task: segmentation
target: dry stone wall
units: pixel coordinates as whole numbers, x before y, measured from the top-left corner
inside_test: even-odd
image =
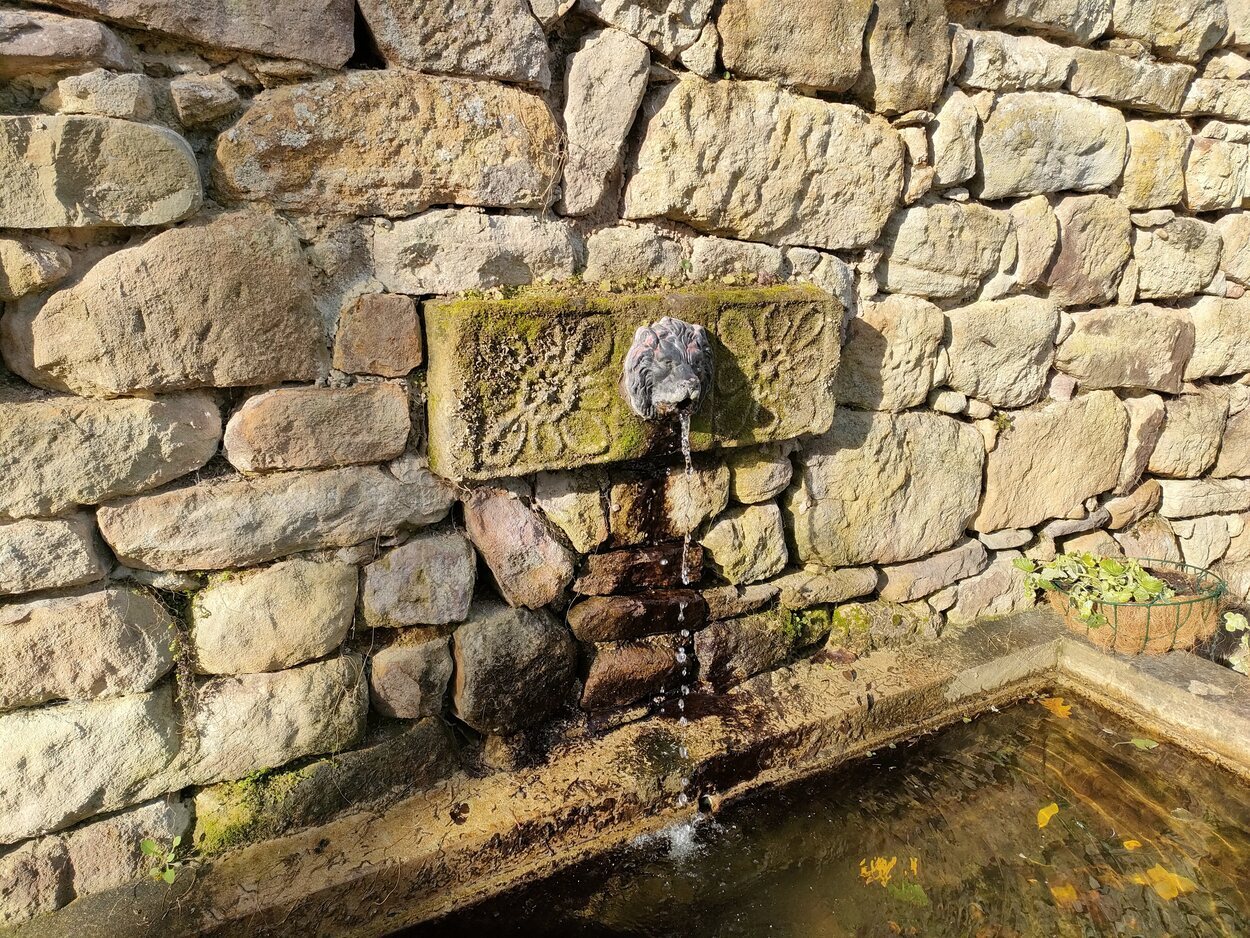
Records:
[[[1250,580],[1250,6],[1241,0],[805,0],[358,0],[49,0],[0,3],[0,927],[145,875],[139,840],[185,837],[203,856],[392,799],[457,771],[510,770],[554,741],[656,715],[683,681],[717,694],[832,642],[855,650],[927,636],[1027,604],[1012,559],[1074,549],[1182,560],[1220,570],[1243,599]],[[715,384],[693,422],[694,471],[684,472],[675,425],[639,422],[618,394],[619,367],[634,327],[666,313],[707,324],[718,356]]]

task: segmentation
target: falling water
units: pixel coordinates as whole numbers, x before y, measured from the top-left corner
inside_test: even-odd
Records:
[[[680,642],[677,652],[677,661],[681,668],[678,706],[680,727],[689,724],[685,713],[686,699],[689,692],[689,668],[692,651],[692,633],[685,625],[686,601],[680,600],[678,608],[678,620],[680,627]],[[680,414],[681,434],[681,447],[685,463],[686,485],[686,501],[688,502],[693,470],[690,435],[690,412],[684,411]],[[686,530],[684,534],[681,562],[681,582],[684,588],[690,584],[689,556],[691,539],[690,525],[683,512]],[[690,802],[687,792],[689,777],[683,777],[681,791],[678,797],[678,805],[683,806]],[[678,751],[683,762],[690,756],[684,738]]]

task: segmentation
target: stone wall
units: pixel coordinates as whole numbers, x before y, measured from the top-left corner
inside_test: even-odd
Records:
[[[1027,603],[1011,559],[1073,549],[1177,559],[1222,570],[1241,599],[1250,584],[1250,137],[1250,5],[1243,0],[836,0],[455,0],[451,2],[53,0],[0,4],[0,909],[1,927],[146,875],[139,840],[183,838],[201,857],[391,800],[459,772],[508,771],[566,740],[669,710],[682,682],[714,695],[833,643],[852,650],[935,636]],[[684,472],[673,425],[644,425],[625,409],[615,384],[631,329],[666,312],[708,325],[717,348],[716,390],[694,419],[694,472]]]

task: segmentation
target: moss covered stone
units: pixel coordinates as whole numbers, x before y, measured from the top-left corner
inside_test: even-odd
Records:
[[[534,288],[507,298],[460,297],[431,302],[425,309],[429,357],[429,448],[432,467],[444,477],[480,479],[624,460],[679,451],[676,421],[646,423],[634,415],[620,390],[623,361],[637,328],[667,315],[705,326],[711,335],[715,362],[715,382],[692,420],[692,446],[697,450],[787,439],[829,429],[834,407],[832,388],[838,361],[842,308],[836,300],[811,287],[784,286],[760,288],[698,288],[618,294],[572,289]]]

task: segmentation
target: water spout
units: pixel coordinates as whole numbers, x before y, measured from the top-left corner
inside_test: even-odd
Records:
[[[692,413],[710,391],[713,368],[713,356],[707,332],[703,327],[670,317],[665,317],[651,325],[638,328],[626,357],[624,367],[624,393],[634,412],[643,419],[650,420]]]

